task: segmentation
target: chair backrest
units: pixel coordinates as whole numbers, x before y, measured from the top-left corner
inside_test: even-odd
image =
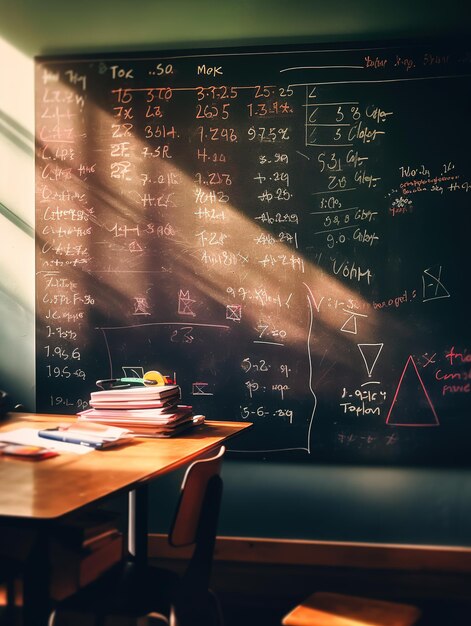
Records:
[[[169,541],[172,546],[179,547],[191,545],[197,542],[198,533],[204,532],[215,533],[222,489],[222,481],[220,477],[220,473],[225,447],[221,446],[218,452],[213,456],[194,461],[188,468],[182,481],[180,497],[171,529],[169,535]],[[207,528],[201,529],[202,525],[206,524]]]

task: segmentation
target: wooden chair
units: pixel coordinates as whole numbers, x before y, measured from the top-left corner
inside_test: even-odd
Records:
[[[422,613],[415,606],[380,600],[325,592],[318,592],[313,594],[284,617],[282,621],[283,626],[414,626]]]
[[[141,565],[130,560],[123,562],[86,587],[59,604],[51,615],[50,626],[63,626],[80,625],[107,626],[114,623],[143,624],[145,616],[154,615],[172,626],[214,626],[222,624],[222,617],[216,597],[210,590],[209,585],[222,491],[222,482],[220,470],[225,449],[223,445],[215,456],[195,461],[189,466],[182,483],[180,497],[168,538],[170,544],[175,547],[194,546],[194,550],[183,574],[179,576],[174,572],[147,564]]]

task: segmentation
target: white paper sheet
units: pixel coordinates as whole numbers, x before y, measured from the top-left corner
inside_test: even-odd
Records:
[[[0,433],[0,441],[8,443],[16,444],[40,446],[41,447],[58,452],[63,452],[79,454],[86,454],[93,451],[93,448],[76,444],[66,443],[39,437],[37,429],[25,427],[5,432]]]

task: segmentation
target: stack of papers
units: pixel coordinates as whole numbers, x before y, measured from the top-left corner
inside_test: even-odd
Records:
[[[136,435],[151,437],[169,437],[180,433],[204,421],[204,416],[194,416],[192,406],[179,404],[181,393],[179,385],[165,385],[121,388],[92,392],[90,402],[92,408],[78,413],[79,422],[86,422],[123,428]]]
[[[120,387],[107,390],[92,392],[90,398],[90,405],[94,408],[100,408],[109,409],[114,408],[125,409],[164,408],[173,406],[178,403],[181,396],[180,387],[177,385],[167,385],[163,386],[148,386]]]

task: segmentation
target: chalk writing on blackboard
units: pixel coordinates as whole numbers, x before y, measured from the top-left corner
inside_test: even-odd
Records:
[[[471,182],[468,154],[470,140],[471,58],[466,43],[440,41],[338,46],[306,46],[43,58],[36,60],[37,410],[74,413],[86,407],[96,379],[154,368],[177,377],[186,401],[210,419],[251,420],[255,427],[234,442],[234,455],[307,461],[410,463],[468,462],[471,350],[467,309],[469,206]]]

